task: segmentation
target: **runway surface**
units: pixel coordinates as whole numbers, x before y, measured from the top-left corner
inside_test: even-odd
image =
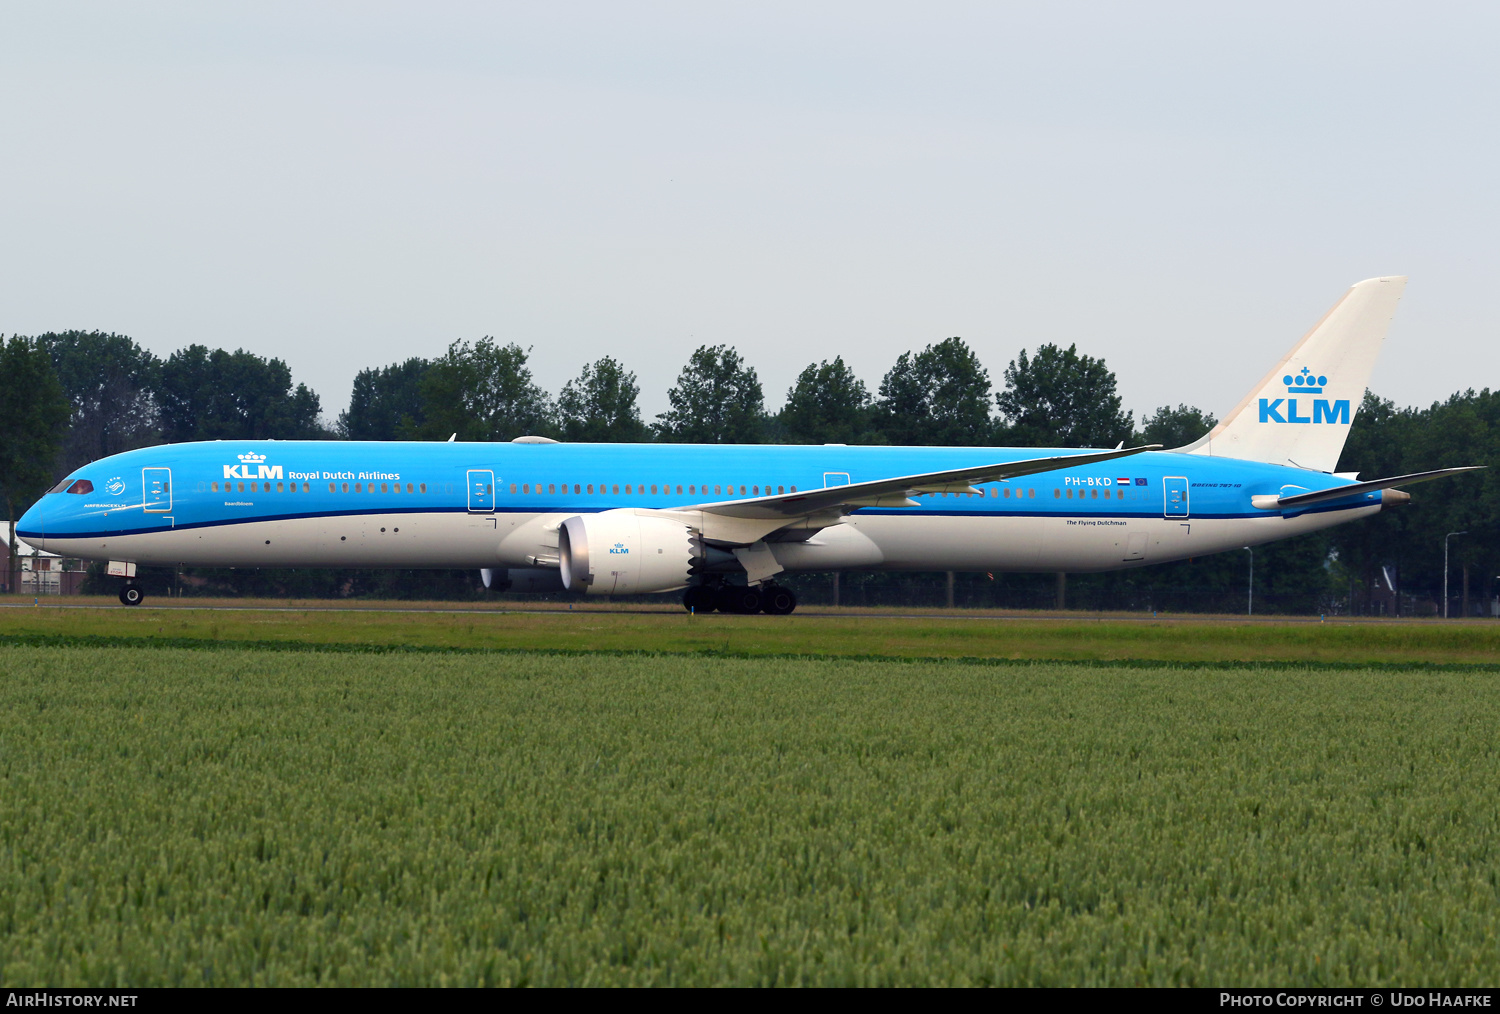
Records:
[[[794,616],[876,621],[889,619],[1024,622],[1183,623],[1391,625],[1396,624],[1430,625],[1439,622],[1448,625],[1494,622],[1483,618],[1440,620],[1434,617],[1357,617],[1205,615],[1139,615],[1068,613],[996,613],[963,611],[941,612],[896,612],[852,611],[816,607],[798,609]],[[580,615],[676,615],[675,611],[662,608],[622,606],[612,608],[595,606],[583,609],[561,608],[491,607],[487,608],[332,605],[289,606],[194,604],[187,600],[153,600],[135,608],[112,603],[20,602],[0,602],[3,609],[29,609],[106,610],[151,609],[260,613],[370,613],[497,616],[512,615],[551,615],[573,613]]]

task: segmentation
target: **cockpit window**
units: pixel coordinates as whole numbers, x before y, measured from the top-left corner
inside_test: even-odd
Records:
[[[69,484],[72,481],[71,478],[64,478],[53,487],[47,490],[47,494],[61,493]]]
[[[88,479],[78,479],[65,491],[72,494],[83,494],[92,493],[94,489],[93,484]]]

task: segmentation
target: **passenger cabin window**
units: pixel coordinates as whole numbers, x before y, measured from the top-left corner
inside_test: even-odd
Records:
[[[425,494],[427,491],[427,487],[425,483],[422,483],[419,488],[421,493]]]

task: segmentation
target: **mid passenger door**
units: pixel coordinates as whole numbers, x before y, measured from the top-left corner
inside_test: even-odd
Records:
[[[1164,477],[1164,518],[1169,519],[1175,519],[1186,520],[1189,516],[1189,502],[1188,483],[1186,477]]]
[[[474,513],[493,513],[495,508],[494,475],[491,470],[467,470],[468,490],[467,509]]]

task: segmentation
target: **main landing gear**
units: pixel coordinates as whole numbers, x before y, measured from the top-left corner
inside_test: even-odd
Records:
[[[135,606],[140,604],[144,598],[143,590],[137,584],[126,584],[121,589],[119,593],[119,599],[122,604],[129,606]]]
[[[793,591],[771,582],[766,582],[758,587],[727,584],[690,586],[683,594],[683,607],[692,612],[710,612],[715,610],[726,613],[747,614],[762,612],[771,615],[787,615],[794,611],[797,599]]]

